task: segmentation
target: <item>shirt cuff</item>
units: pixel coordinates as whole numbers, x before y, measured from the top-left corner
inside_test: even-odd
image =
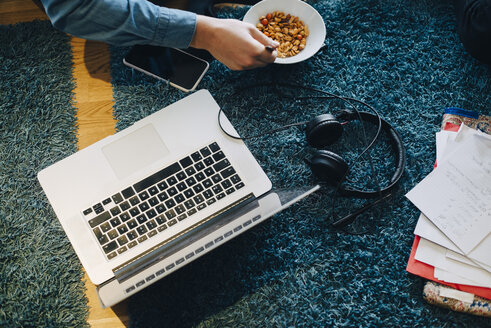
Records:
[[[188,48],[193,38],[196,27],[196,14],[191,12],[177,9],[171,9],[164,7],[159,7],[159,11],[158,22],[153,44],[163,46],[179,48]]]

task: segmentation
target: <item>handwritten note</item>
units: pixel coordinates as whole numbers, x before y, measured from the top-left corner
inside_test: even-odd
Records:
[[[440,230],[466,254],[467,254],[491,233],[491,138],[481,133],[475,133],[463,139],[456,139],[458,142],[452,150],[437,167],[436,169],[406,195]]]

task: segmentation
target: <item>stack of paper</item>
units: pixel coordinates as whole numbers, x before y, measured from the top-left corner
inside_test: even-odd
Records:
[[[472,292],[490,299],[491,283],[491,136],[470,128],[462,124],[457,132],[451,131],[441,131],[436,135],[437,153],[437,167],[405,196],[422,212],[414,233],[420,237],[413,253],[414,259],[433,267],[433,280],[454,284],[480,287],[484,289],[473,289]]]

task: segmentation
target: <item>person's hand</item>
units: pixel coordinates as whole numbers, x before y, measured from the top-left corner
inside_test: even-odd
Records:
[[[194,37],[191,43],[192,47],[208,50],[215,58],[233,70],[242,70],[265,66],[275,61],[277,54],[276,49],[280,44],[267,37],[253,26],[252,24],[233,19],[219,19],[198,15],[196,29]],[[268,50],[266,46],[273,48],[273,50]]]

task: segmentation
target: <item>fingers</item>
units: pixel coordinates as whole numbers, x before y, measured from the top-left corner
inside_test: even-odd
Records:
[[[266,64],[273,63],[277,57],[277,53],[276,49],[278,48],[279,44],[278,42],[271,39],[266,36],[254,27],[253,27],[251,31],[251,36],[261,44],[258,44],[259,55],[257,56],[257,60]]]

